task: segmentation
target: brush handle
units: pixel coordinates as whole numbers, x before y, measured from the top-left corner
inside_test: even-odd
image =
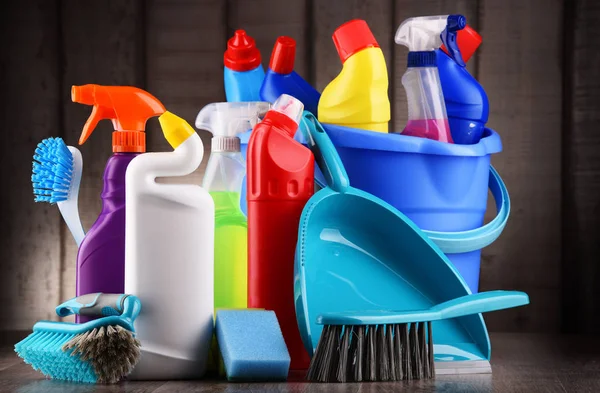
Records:
[[[503,291],[499,290],[467,295],[444,302],[425,310],[414,310],[404,311],[382,310],[354,311],[322,314],[317,317],[317,323],[324,325],[371,325],[394,324],[433,321],[452,318],[521,306],[529,303],[529,298],[526,293],[517,291]]]
[[[318,165],[326,180],[328,186],[337,192],[344,193],[350,186],[350,182],[348,176],[337,151],[323,127],[312,113],[304,111],[301,121],[300,129],[304,135],[307,144],[313,154]]]
[[[68,198],[66,201],[58,202],[57,204],[63,218],[76,242],[77,246],[79,247],[84,238],[85,234],[80,218],[78,207],[78,196],[82,174],[83,161],[81,152],[75,147],[71,146],[67,146],[73,157],[73,172],[68,194]]]
[[[121,316],[133,320],[137,317],[141,309],[141,303],[135,296],[123,294],[113,294],[93,293],[80,296],[67,301],[56,308],[56,312],[59,317],[65,317],[73,314],[92,317]]]

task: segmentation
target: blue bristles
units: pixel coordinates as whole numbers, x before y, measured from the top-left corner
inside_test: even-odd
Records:
[[[73,349],[65,351],[62,350],[63,345],[76,336],[75,334],[61,333],[42,331],[33,333],[23,340],[15,345],[15,352],[28,364],[48,377],[55,379],[72,381],[74,382],[97,383],[97,376],[90,362],[82,360],[78,354],[72,355]]]
[[[50,138],[44,139],[44,140],[38,144],[33,157],[32,183],[35,198],[35,202],[47,202],[53,204],[67,200],[69,193],[69,188],[72,180],[73,172],[73,156],[64,142],[61,138]]]

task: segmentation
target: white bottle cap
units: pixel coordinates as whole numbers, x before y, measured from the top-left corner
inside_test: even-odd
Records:
[[[285,115],[291,119],[297,124],[299,124],[303,113],[304,107],[303,103],[299,100],[290,95],[286,94],[282,94],[274,103],[271,109]]]

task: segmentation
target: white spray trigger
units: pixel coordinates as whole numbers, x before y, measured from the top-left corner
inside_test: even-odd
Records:
[[[237,134],[245,132],[254,127],[260,120],[259,116],[267,112],[271,107],[269,102],[228,102],[212,103],[206,106],[198,113],[195,124],[197,128],[209,131],[215,136],[226,137],[236,137]]]
[[[421,51],[432,51],[438,49],[442,44],[440,35],[447,26],[448,15],[433,16],[417,17],[407,19],[398,27],[395,37],[395,43],[408,47],[410,52]]]

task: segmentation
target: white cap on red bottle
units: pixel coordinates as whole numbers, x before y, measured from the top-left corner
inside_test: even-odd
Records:
[[[273,110],[282,114],[283,114],[292,120],[298,125],[301,119],[303,113],[304,107],[303,103],[299,100],[290,95],[286,94],[283,94],[274,102],[271,110]]]

